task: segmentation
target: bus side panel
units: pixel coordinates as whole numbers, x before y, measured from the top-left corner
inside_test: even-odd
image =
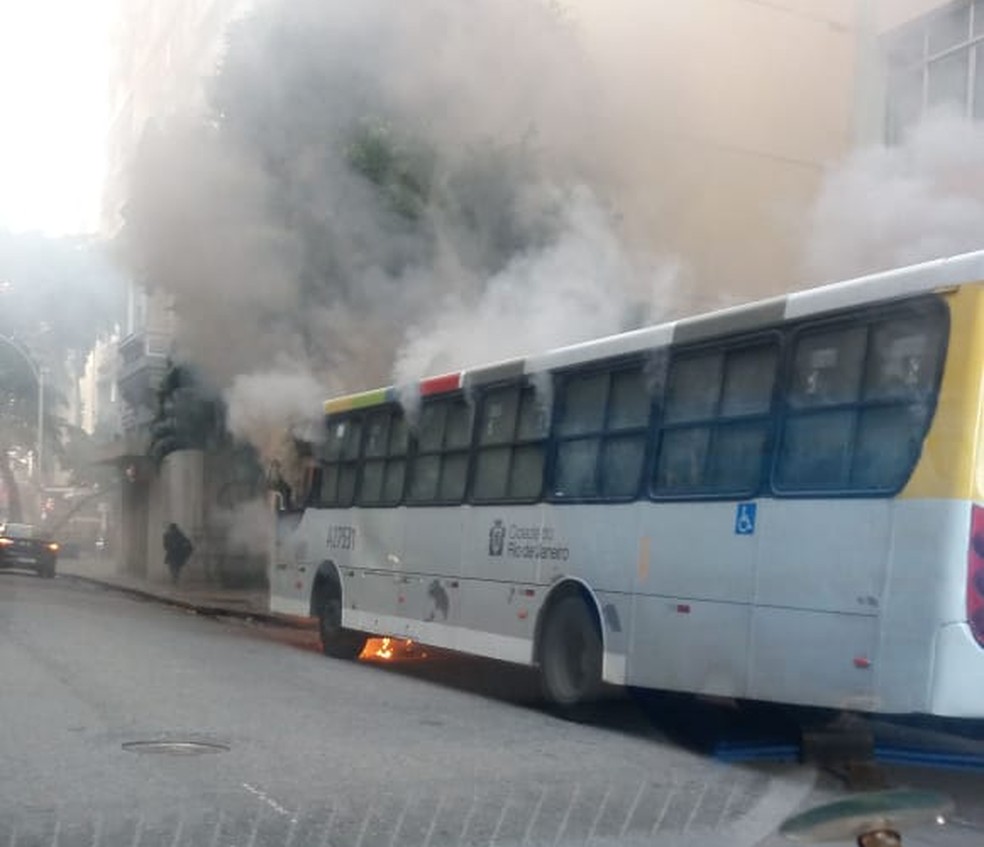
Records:
[[[817,706],[867,710],[873,708],[872,646],[877,643],[878,621],[875,616],[814,611],[803,609],[757,608],[754,615],[752,639],[753,662],[750,670],[748,694],[751,698]]]
[[[932,710],[931,698],[935,643],[940,626],[965,619],[964,599],[966,576],[967,534],[970,507],[968,503],[956,500],[898,500],[893,505],[894,521],[889,569],[884,592],[878,662],[876,669],[878,709],[889,712],[927,712]],[[975,675],[968,666],[969,676],[984,679],[984,650],[980,650],[976,663],[979,669]],[[984,688],[982,684],[978,712],[984,712]]]
[[[548,537],[545,544],[559,551],[559,555],[544,557],[539,564],[538,581],[544,585],[551,585],[562,577],[569,576],[581,580],[593,590],[631,593],[641,548],[639,526],[644,503],[633,504],[583,505],[548,505],[544,507],[543,525]]]
[[[301,513],[288,513],[278,517],[278,535],[274,566],[277,582],[271,588],[270,609],[275,612],[305,616],[310,614],[311,595],[317,570],[320,564],[328,558],[340,566],[349,564],[349,551],[338,551],[329,556],[327,544],[329,527],[350,523],[350,514],[344,510],[328,510],[308,508]]]
[[[690,597],[639,596],[635,598],[631,649],[628,670],[628,682],[633,685],[730,697],[745,697],[745,677],[750,609],[749,605],[696,600]]]
[[[884,581],[891,543],[892,503],[886,499],[771,500],[764,505],[757,530],[761,535],[756,573],[755,606],[749,672],[748,697],[835,707],[871,708],[874,698],[879,619]]]
[[[462,626],[499,639],[507,654],[483,653],[526,663],[532,660],[537,617],[552,588],[565,578],[579,581],[592,594],[604,632],[606,680],[624,683],[628,629],[631,618],[631,580],[637,556],[637,528],[639,505],[605,507],[605,520],[599,524],[597,506],[572,505],[563,507],[543,506],[472,507],[468,512],[468,524],[463,543]]]
[[[469,523],[469,506],[456,507],[405,507],[407,527],[400,567],[405,572],[450,579],[460,577],[462,573],[462,548],[464,527]]]
[[[754,569],[759,538],[757,525],[738,526],[739,507],[734,503],[712,502],[696,504],[684,503],[647,504],[641,517],[641,553],[632,577],[637,595],[634,606],[628,676],[630,684],[729,696],[745,696],[751,605],[754,589]],[[760,515],[763,503],[756,503],[756,513]],[[743,504],[741,514],[747,515],[747,504]]]
[[[538,586],[538,574],[545,545],[542,541],[542,506],[505,506],[495,507],[475,506],[465,510],[465,529],[462,541],[461,622],[463,627],[492,637],[498,646],[493,654],[486,650],[482,654],[529,664],[532,660],[532,642],[537,610],[542,602],[544,593]]]
[[[411,609],[423,610],[424,602],[418,579],[405,578],[403,558],[406,512],[403,508],[351,509],[333,513],[335,520],[345,523],[332,522],[324,528],[327,541],[326,559],[338,565],[346,562],[349,566],[341,569],[344,602],[343,623],[348,624],[347,618],[351,611],[369,609],[378,613],[393,614]]]
[[[774,607],[877,616],[891,539],[892,500],[847,498],[819,500],[771,500],[762,507],[757,532],[761,534],[755,586],[755,604],[760,607]]]
[[[309,615],[309,605],[306,601],[307,595],[303,592],[304,585],[298,565],[295,535],[302,518],[302,513],[298,511],[276,513],[275,518],[275,535],[268,577],[269,587],[269,610],[275,613],[305,616]]]

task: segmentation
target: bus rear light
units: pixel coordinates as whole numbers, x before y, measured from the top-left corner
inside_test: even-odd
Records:
[[[984,647],[984,507],[974,505],[972,509],[970,535],[968,550],[968,561],[966,599],[967,619],[974,636],[979,645]]]

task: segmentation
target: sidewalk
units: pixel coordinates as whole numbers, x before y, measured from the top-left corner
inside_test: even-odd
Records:
[[[85,556],[75,559],[59,559],[57,570],[59,575],[84,580],[149,599],[194,611],[200,614],[254,618],[290,626],[313,627],[309,619],[269,612],[267,591],[252,589],[233,589],[197,582],[172,584],[152,582],[134,575],[120,572],[116,561],[92,556]]]

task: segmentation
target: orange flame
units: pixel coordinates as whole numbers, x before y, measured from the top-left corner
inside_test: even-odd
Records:
[[[414,642],[410,639],[405,640],[391,637],[374,637],[367,639],[365,646],[359,656],[359,660],[380,660],[387,661],[404,656],[409,657],[417,654]],[[418,654],[422,656],[427,654]]]

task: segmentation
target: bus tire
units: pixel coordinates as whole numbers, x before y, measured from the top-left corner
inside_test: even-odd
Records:
[[[318,609],[319,631],[323,653],[328,657],[349,660],[357,658],[364,648],[367,637],[361,633],[345,629],[341,626],[342,612],[342,602],[340,592],[336,586],[331,586],[322,596]]]
[[[543,625],[540,658],[541,680],[544,694],[552,708],[564,717],[575,720],[583,720],[591,716],[602,686],[602,639],[595,619],[581,597],[572,594],[559,599],[549,610]]]

